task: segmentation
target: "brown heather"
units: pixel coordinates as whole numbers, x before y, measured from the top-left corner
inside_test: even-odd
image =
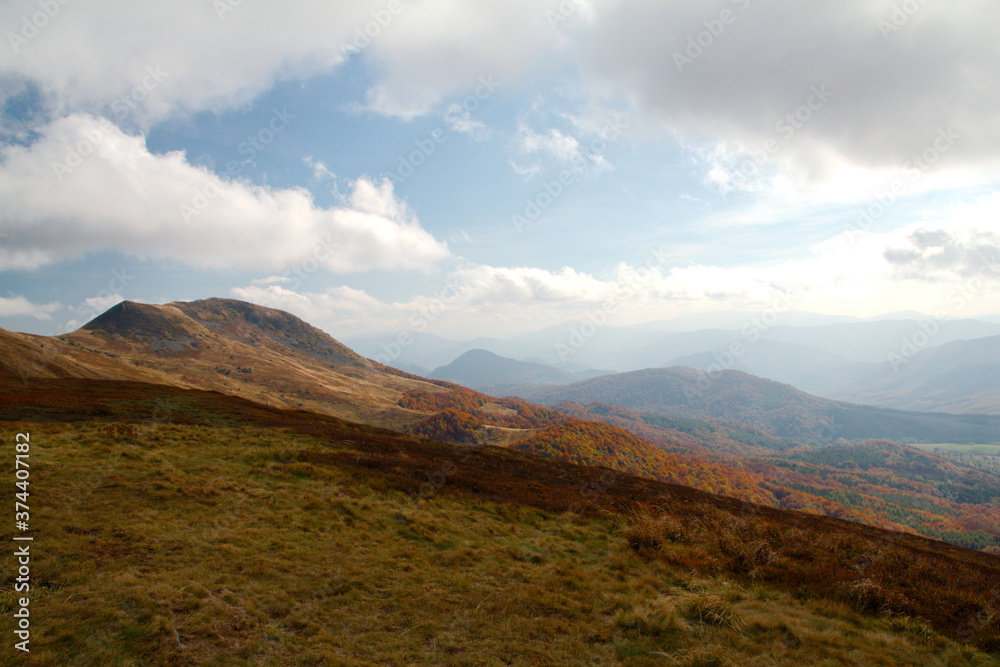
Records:
[[[991,665],[1000,639],[995,608],[1000,562],[995,556],[829,518],[759,507],[669,484],[554,461],[500,448],[445,445],[302,411],[281,410],[218,394],[135,383],[41,380],[0,387],[4,442],[18,432],[31,432],[33,558],[32,651],[17,663],[40,665],[786,665]],[[0,603],[0,634],[12,636],[12,568],[7,557]],[[13,648],[0,649],[10,664]]]

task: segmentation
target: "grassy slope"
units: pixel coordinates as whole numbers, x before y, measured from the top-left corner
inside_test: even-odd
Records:
[[[851,655],[889,664],[928,663],[938,656],[969,665],[986,659],[943,639],[918,620],[865,617],[841,603],[795,599],[786,593],[720,576],[692,575],[684,568],[634,552],[614,522],[444,495],[422,504],[379,479],[295,461],[299,448],[337,448],[304,435],[251,427],[159,426],[136,443],[115,441],[98,425],[7,424],[6,432],[31,430],[34,443],[37,543],[34,643],[29,664],[497,664],[661,664],[665,653],[681,665],[700,655],[728,664],[772,664],[774,659],[815,663]],[[4,625],[10,622],[10,597],[3,604]]]
[[[483,423],[513,428],[483,428],[477,439],[510,446],[532,435],[532,428],[544,425],[545,419],[512,425],[498,420],[499,401],[461,388],[388,370],[360,359],[329,336],[289,314],[231,300],[212,300],[156,306],[122,303],[77,332],[53,339],[0,332],[0,370],[20,378],[33,375],[127,378],[221,391],[278,407],[299,406],[351,420],[412,431],[417,423],[446,406],[470,410]],[[751,430],[712,423],[707,432],[698,420],[631,415],[615,416],[629,411],[607,405],[608,414],[587,415],[632,429],[651,443],[678,453],[670,466],[655,465],[663,456],[659,451],[650,456],[614,456],[600,463],[617,469],[774,506],[818,512],[890,528],[909,526],[923,534],[952,540],[968,546],[1000,544],[992,509],[984,513],[982,504],[962,509],[962,513],[991,520],[954,521],[954,508],[919,513],[876,499],[843,493],[824,482],[817,484],[773,465],[743,469],[726,461],[710,461],[709,452],[767,453],[766,447],[786,448],[789,443]],[[961,532],[974,523],[985,531],[966,540]],[[772,485],[786,479],[793,485],[772,496]],[[907,504],[927,505],[921,497]],[[409,404],[416,393],[425,399]],[[544,410],[527,405],[532,414]],[[873,488],[867,494],[886,495]],[[559,456],[558,447],[547,452]]]
[[[24,664],[447,664],[840,664],[844,661],[891,664],[991,664],[990,658],[945,638],[936,631],[996,649],[998,633],[986,593],[1000,581],[1000,561],[989,556],[837,521],[756,508],[674,486],[559,463],[495,448],[474,450],[430,443],[307,413],[282,411],[215,394],[137,385],[44,382],[2,396],[0,418],[34,412],[33,423],[3,422],[4,443],[16,432],[31,431],[32,495],[35,543],[32,653]],[[0,604],[0,632],[10,636],[10,593]],[[12,568],[7,558],[2,588],[9,592]],[[583,515],[562,511],[585,498]]]

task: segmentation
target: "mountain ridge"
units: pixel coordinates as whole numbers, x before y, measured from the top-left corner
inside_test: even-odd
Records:
[[[574,380],[571,374],[547,365],[511,359],[480,348],[475,348],[464,353],[448,364],[434,369],[429,377],[458,383],[471,388],[483,388],[500,384],[563,384]]]
[[[877,408],[813,396],[786,384],[760,378],[735,370],[704,373],[685,366],[635,371],[599,377],[572,384],[540,388],[522,396],[549,406],[566,400],[581,403],[607,402],[629,409],[681,417],[732,419],[766,431],[777,436],[800,438],[822,442],[831,442],[841,437],[852,439],[886,438],[891,439],[932,437],[942,442],[993,441],[1000,437],[1000,415],[954,415],[946,413],[923,413]]]

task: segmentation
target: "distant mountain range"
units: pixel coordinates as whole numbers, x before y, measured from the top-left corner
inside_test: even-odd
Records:
[[[898,441],[927,442],[995,442],[1000,440],[1000,416],[910,412],[858,405],[812,396],[787,385],[730,370],[707,374],[684,366],[661,369],[649,369],[599,377],[573,384],[539,388],[524,393],[522,397],[547,406],[570,400],[582,404],[601,402],[660,415],[734,420],[766,431],[776,436],[804,439],[810,441],[831,442],[840,438],[851,439],[883,438]]]
[[[1000,433],[1000,416],[938,414],[885,410],[812,396],[789,386],[732,369],[707,374],[689,367],[655,368],[577,380],[581,371],[569,362],[560,370],[532,361],[507,359],[485,350],[468,351],[434,373],[442,377],[501,388],[505,381],[521,383],[523,394],[546,404],[548,408],[516,398],[498,398],[439,379],[418,377],[363,357],[325,333],[288,313],[227,298],[156,305],[122,302],[77,331],[52,338],[0,331],[0,412],[10,421],[42,418],[40,407],[56,395],[60,409],[110,422],[111,432],[127,434],[141,425],[121,423],[124,407],[152,390],[178,397],[179,404],[162,406],[165,421],[190,424],[192,417],[180,397],[197,389],[221,410],[236,404],[219,399],[228,394],[249,402],[243,406],[265,421],[277,418],[274,408],[295,408],[300,415],[319,413],[439,441],[503,447],[674,482],[767,505],[835,516],[897,529],[907,528],[976,548],[1000,548],[1000,532],[979,530],[1000,492],[1000,482],[990,474],[950,466],[941,457],[873,439],[994,443]],[[975,349],[951,344],[909,356],[917,375],[941,374],[968,355],[965,374],[990,363],[992,340],[984,339]],[[800,360],[816,357],[828,364],[834,352],[814,352],[800,348]],[[45,399],[31,409],[18,398],[23,394]],[[238,424],[236,413],[222,412],[215,419]],[[363,439],[383,430],[366,427],[356,431]],[[884,389],[899,396],[907,379]],[[808,454],[810,442],[834,453]],[[864,474],[864,494],[850,491],[859,484],[856,474]],[[703,332],[679,334],[694,345]],[[848,448],[843,439],[869,442]],[[988,371],[976,386],[988,388]],[[397,466],[409,465],[402,450]],[[112,407],[95,399],[102,392]]]
[[[801,346],[851,362],[883,363],[891,353],[899,353],[906,340],[917,340],[919,349],[935,347],[957,340],[967,340],[1000,335],[1000,322],[973,319],[949,320],[938,323],[936,333],[924,340],[922,331],[936,326],[927,319],[900,312],[899,319],[876,319],[829,323],[829,317],[800,313],[782,313],[772,320],[763,320],[760,314],[737,314],[723,318],[719,316],[627,326],[608,325],[594,328],[590,323],[575,321],[505,338],[478,338],[466,341],[451,340],[429,333],[411,333],[411,344],[398,349],[391,348],[399,332],[350,337],[343,342],[362,355],[392,365],[422,366],[425,372],[449,363],[468,350],[481,349],[518,360],[545,363],[570,372],[587,368],[625,371],[670,365],[680,357],[728,350],[734,342],[742,344],[748,354],[762,341]],[[688,325],[703,322],[721,323],[692,329]]]
[[[453,382],[496,396],[504,396],[513,394],[527,386],[544,386],[570,383],[610,373],[606,371],[589,370],[579,371],[573,373],[544,364],[515,360],[481,349],[475,349],[466,352],[449,364],[434,369],[427,377]]]
[[[883,363],[873,368],[856,369],[852,377],[846,382],[831,384],[825,393],[832,397],[859,403],[864,403],[910,410],[940,410],[950,412],[1000,414],[1000,335],[972,340],[956,341],[924,350],[905,358]]]
[[[658,328],[672,323],[585,329],[583,323],[569,323],[506,339],[482,338],[463,343],[428,334],[415,335],[411,345],[383,361],[400,369],[437,377],[446,372],[457,382],[496,395],[517,394],[533,390],[535,384],[569,383],[587,375],[685,365],[703,371],[736,370],[787,384],[814,395],[900,409],[973,413],[1000,414],[1000,373],[991,372],[1000,360],[1000,323],[970,319],[935,322],[924,319],[880,319],[816,324],[824,318],[799,313],[781,317],[770,326],[758,317],[749,317],[741,328],[669,332]],[[508,362],[491,361],[489,378],[464,359],[465,370],[440,370],[474,349],[506,357]],[[362,354],[378,359],[392,340],[376,336],[351,338],[351,345]],[[512,366],[515,360],[535,364],[531,369]],[[685,322],[733,321],[716,317]],[[947,346],[946,359],[935,351]],[[785,321],[806,324],[810,326],[791,326]],[[537,367],[538,363],[552,367],[547,371]]]

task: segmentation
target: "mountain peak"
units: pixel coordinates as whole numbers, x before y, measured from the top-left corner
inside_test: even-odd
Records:
[[[140,342],[181,340],[188,343],[213,334],[248,344],[259,342],[262,337],[303,354],[331,364],[359,367],[368,366],[369,362],[324,332],[288,312],[233,299],[210,298],[188,302],[178,301],[163,305],[155,305],[124,301],[114,306],[82,327],[86,331],[122,339],[136,340]]]
[[[483,349],[476,348],[465,352],[449,364],[435,369],[429,377],[446,380],[472,387],[483,387],[504,384],[538,384],[542,385],[559,384],[571,381],[572,375],[550,366],[508,358]]]
[[[153,335],[160,338],[175,338],[179,336],[190,336],[191,332],[189,327],[185,325],[183,314],[173,308],[130,301],[125,300],[117,304],[81,327],[83,330],[126,337],[138,336],[143,337]]]
[[[325,332],[294,315],[285,311],[234,299],[210,298],[188,302],[176,302],[169,304],[207,328],[222,332],[243,342],[251,342],[257,334],[261,334],[275,342],[319,360],[339,365],[356,366],[368,366],[369,362]]]

